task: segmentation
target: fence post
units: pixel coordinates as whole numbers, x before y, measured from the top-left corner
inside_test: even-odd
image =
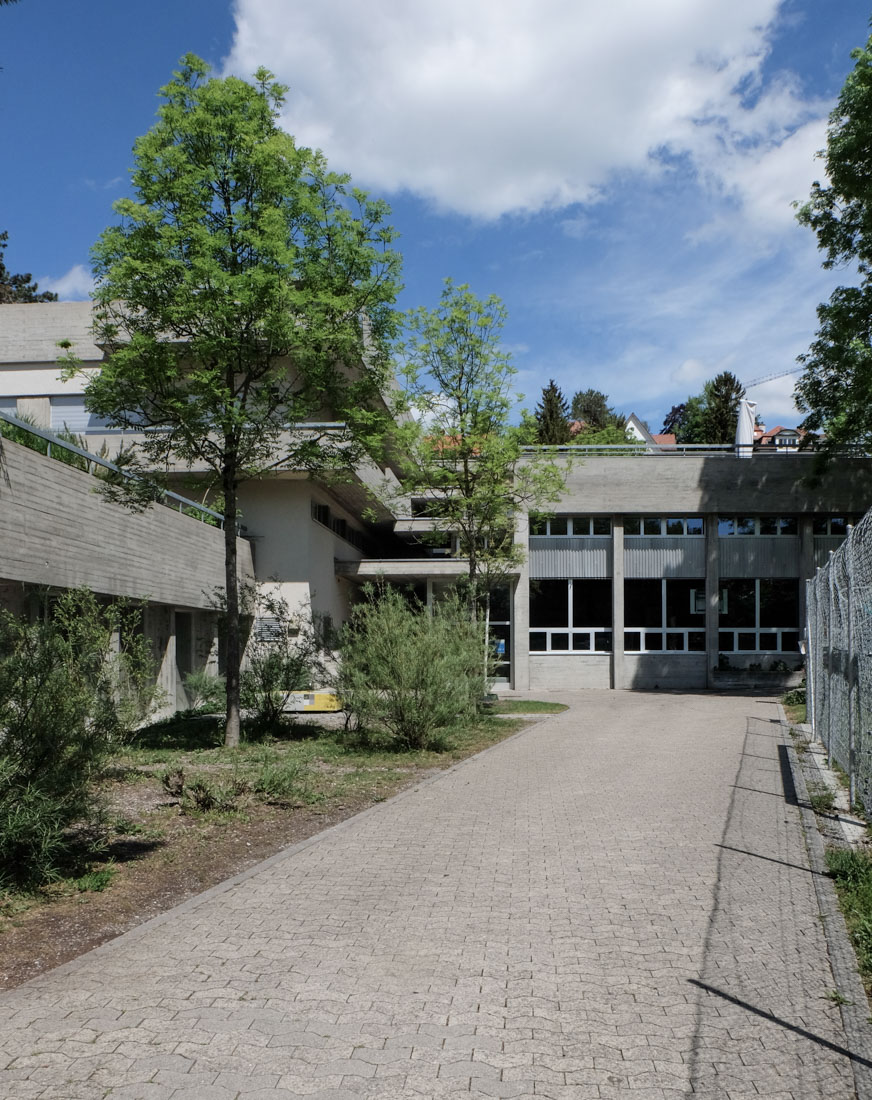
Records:
[[[827,648],[826,698],[827,718],[826,724],[827,736],[827,759],[828,767],[832,766],[833,755],[832,750],[832,695],[833,691],[832,678],[832,644],[834,607],[833,590],[833,561],[834,553],[831,549],[828,556],[827,575],[828,609],[826,648]]]
[[[853,628],[852,601],[853,573],[853,528],[849,525],[847,529],[847,538],[844,547],[846,566],[847,590],[846,594],[847,610],[847,694],[848,752],[849,804],[852,808],[856,799],[856,744],[854,726],[854,679]]]
[[[817,723],[815,711],[815,676],[817,669],[817,659],[814,630],[816,623],[816,594],[814,584],[814,578],[808,578],[805,583],[806,587],[806,719],[810,723],[812,740],[817,740]],[[812,607],[815,601],[814,614]]]

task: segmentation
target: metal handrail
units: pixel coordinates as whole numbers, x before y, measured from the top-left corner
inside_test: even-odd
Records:
[[[56,446],[68,451],[86,460],[88,464],[88,473],[93,475],[92,465],[101,466],[125,478],[150,484],[147,480],[131,472],[122,469],[110,461],[65,440],[52,433],[0,410],[0,436],[2,436],[2,422],[6,422],[48,442],[47,456],[51,458],[51,447]],[[203,521],[205,516],[213,518],[221,529],[224,525],[224,516],[200,503],[185,497],[172,491],[153,486],[160,497],[160,502],[169,508],[168,500],[179,503],[178,511],[184,515],[184,508],[192,508],[199,514],[197,518]]]
[[[810,456],[818,456],[820,452],[810,447],[800,448],[758,447],[754,445],[738,444],[652,444],[640,442],[636,444],[612,444],[590,445],[572,444],[550,445],[526,445],[521,447],[522,453],[546,453],[580,455],[623,456],[680,456],[709,454],[724,455],[732,454],[738,457],[751,457],[790,454]],[[861,445],[840,447],[838,453],[847,455],[866,456],[869,452]]]

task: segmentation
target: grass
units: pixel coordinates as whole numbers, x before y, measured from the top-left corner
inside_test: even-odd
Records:
[[[835,808],[835,793],[826,783],[813,781],[808,783],[809,803],[813,811],[817,813],[829,813]]]
[[[568,709],[566,705],[558,703],[533,700],[501,700],[487,708],[489,713],[497,715],[532,714],[553,714],[560,713]]]
[[[860,972],[868,991],[872,991],[872,857],[866,851],[849,849],[830,849],[827,853],[827,864],[837,890],[840,902],[856,953]]]

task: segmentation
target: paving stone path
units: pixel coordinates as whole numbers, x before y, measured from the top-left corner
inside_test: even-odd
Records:
[[[567,697],[571,710],[291,851],[95,952],[0,997],[0,1097],[18,1100],[261,1100],[444,1097],[656,1098],[681,1097],[843,1100],[854,1096],[853,1078],[816,903],[796,807],[784,800],[775,705],[766,701],[710,696],[582,692]]]

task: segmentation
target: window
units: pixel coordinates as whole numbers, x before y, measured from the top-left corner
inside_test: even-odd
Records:
[[[494,671],[495,679],[505,681],[509,680],[511,663],[511,589],[505,585],[496,588],[490,592],[489,615],[489,633],[495,662]]]
[[[530,652],[610,652],[612,643],[612,580],[576,580],[546,580],[532,581],[530,591]]]
[[[704,520],[700,517],[669,517],[627,516],[624,519],[624,535],[629,537],[644,536],[704,536]]]
[[[795,580],[767,579],[721,579],[721,592],[718,648],[721,653],[744,652],[797,652],[799,639],[798,625],[799,615],[799,582]]]
[[[852,516],[818,516],[813,521],[813,535],[846,537],[847,527],[853,525],[859,521],[858,517]]]
[[[705,652],[705,580],[691,580],[657,579],[653,580],[626,580],[624,591],[625,602],[624,617],[624,652]]]
[[[757,517],[741,516],[721,516],[718,520],[718,533],[720,537],[743,536],[794,536],[798,535],[798,520],[796,516],[761,516]]]
[[[559,516],[548,519],[536,518],[531,520],[530,534],[534,536],[552,536],[556,537],[575,536],[609,536],[611,532],[611,517],[593,516]]]
[[[90,431],[101,431],[106,429],[108,421],[86,410],[84,395],[78,396],[56,396],[50,398],[50,429],[55,432],[62,431],[66,429],[74,433],[82,433]]]

